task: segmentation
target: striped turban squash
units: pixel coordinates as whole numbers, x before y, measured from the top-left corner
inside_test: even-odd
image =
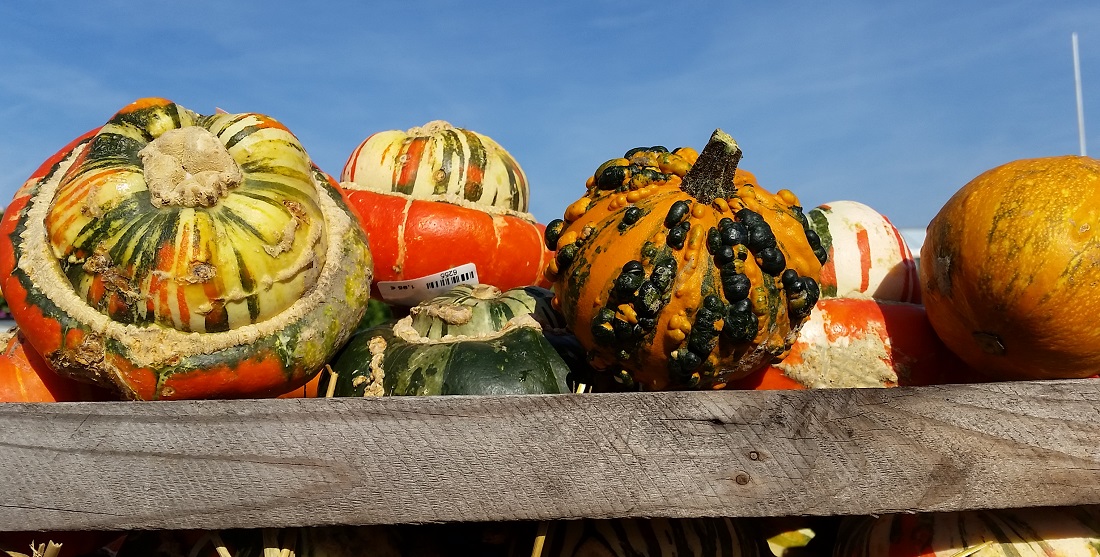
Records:
[[[554,282],[555,301],[582,345],[590,351],[596,368],[620,368],[644,389],[722,388],[727,382],[750,374],[785,354],[819,296],[820,270],[826,255],[793,193],[785,189],[773,194],[758,186],[754,176],[737,168],[742,150],[728,134],[717,129],[701,153],[686,147],[671,152],[662,147],[634,149],[600,166],[588,182],[586,194],[566,209],[564,218],[547,223],[545,240],[557,255],[547,268],[547,277]]]
[[[822,245],[829,255],[822,269],[821,282],[822,298],[857,297],[900,302],[921,303],[921,294],[916,260],[903,236],[888,218],[869,206],[856,201],[842,200],[822,204],[808,211],[807,216],[812,228],[818,235]]]
[[[345,165],[342,180],[349,181],[380,191],[390,191],[421,199],[437,196],[448,196],[479,205],[522,211],[528,211],[529,189],[526,175],[512,156],[491,137],[438,120],[405,131],[391,130],[372,134],[354,150]]]
[[[125,398],[154,399],[260,396],[283,392],[310,379],[345,341],[366,309],[373,261],[364,235],[332,180],[313,164],[295,136],[277,120],[255,113],[200,115],[165,99],[145,97],[125,107],[100,128],[82,136],[45,162],[17,193],[0,226],[0,276],[14,319],[31,344],[57,372],[116,388]]]
[[[438,120],[406,131],[391,130],[372,134],[353,151],[343,169],[340,182],[353,209],[358,212],[373,249],[377,281],[404,281],[428,276],[469,263],[474,263],[479,281],[505,290],[541,283],[542,271],[552,256],[541,243],[544,227],[528,212],[529,188],[525,174],[517,162],[504,148],[487,136]]]

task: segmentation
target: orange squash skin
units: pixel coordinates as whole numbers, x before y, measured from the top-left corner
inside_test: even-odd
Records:
[[[118,398],[109,391],[93,385],[61,376],[52,370],[37,352],[27,344],[21,331],[14,331],[0,355],[0,402],[58,402],[103,401]]]
[[[350,189],[344,184],[343,193],[358,216],[367,233],[375,263],[375,281],[399,281],[415,279],[468,263],[475,263],[480,282],[505,290],[530,285],[547,286],[542,271],[554,254],[543,246],[542,233],[544,226],[506,212],[498,212],[436,200],[413,198],[404,194],[361,189]],[[381,296],[375,283],[372,294],[377,298]]]
[[[994,379],[1040,379],[1089,377],[1100,371],[1100,287],[1097,277],[1100,253],[1100,161],[1088,157],[1066,156],[1013,161],[981,174],[958,191],[931,221],[919,261],[922,298],[933,326],[945,343],[972,367]]]
[[[329,373],[323,370],[314,376],[310,381],[303,385],[282,393],[275,395],[274,398],[316,398],[325,396],[319,391],[320,381]]]
[[[10,275],[15,266],[15,251],[0,247],[0,271],[3,277],[0,282],[10,308],[20,308],[36,315],[19,328],[19,335],[22,339],[13,338],[12,342],[23,344],[22,340],[29,334],[31,338],[42,338],[51,343],[60,343],[61,327],[57,322],[43,318],[38,308],[26,302],[27,291]],[[20,215],[30,199],[29,195],[33,185],[44,177],[78,146],[86,142],[98,132],[100,128],[95,128],[80,135],[44,161],[29,177],[16,193],[13,200],[5,210],[0,225],[0,237],[6,238],[15,232],[20,220]],[[41,356],[31,347],[30,351],[40,360]],[[43,367],[53,373],[43,360]],[[9,343],[8,350],[13,349]]]
[[[623,158],[608,160],[588,181],[586,194],[566,209],[563,219],[547,224],[547,245],[558,253],[547,269],[547,277],[554,281],[555,302],[596,368],[621,368],[646,390],[723,388],[727,382],[746,376],[786,353],[800,323],[818,298],[822,251],[811,246],[809,226],[793,193],[782,189],[774,195],[758,185],[754,176],[735,167],[741,152],[729,136],[718,130],[701,154],[687,147],[671,152],[660,148],[630,150]],[[780,275],[796,279],[789,289]],[[756,242],[758,237],[768,237],[770,243]]]
[[[776,390],[791,389],[914,386],[978,382],[984,379],[958,358],[938,337],[928,321],[925,308],[920,304],[859,298],[821,298],[804,324],[788,355],[781,361],[770,365],[762,371],[730,384],[730,389]]]

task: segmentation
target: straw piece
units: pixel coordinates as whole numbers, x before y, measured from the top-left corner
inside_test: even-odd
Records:
[[[546,540],[550,522],[548,521],[541,521],[538,526],[538,530],[535,537],[531,557],[541,557],[544,545]]]

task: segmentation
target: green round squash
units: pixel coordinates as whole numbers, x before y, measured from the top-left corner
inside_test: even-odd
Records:
[[[550,307],[551,292],[537,287],[519,288],[503,291],[486,284],[458,285],[450,291],[411,308],[407,316],[395,322],[358,330],[332,364],[335,377],[333,396],[413,396],[471,394],[494,395],[519,394],[557,394],[569,392],[568,379],[570,367],[547,338],[544,328],[553,329],[560,318]]]

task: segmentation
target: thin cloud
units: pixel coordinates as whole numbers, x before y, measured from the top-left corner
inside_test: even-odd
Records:
[[[807,206],[843,198],[864,201],[904,226],[922,227],[952,192],[981,170],[1014,158],[1072,151],[1077,146],[1068,33],[1080,31],[1086,119],[1100,109],[1100,36],[1088,35],[1100,22],[1100,5],[1083,0],[1046,5],[1032,2],[887,4],[858,1],[831,4],[710,2],[674,6],[643,1],[595,0],[535,5],[490,1],[476,5],[448,0],[372,5],[355,2],[325,2],[304,11],[299,4],[275,1],[261,5],[196,1],[187,10],[210,17],[179,17],[176,4],[155,1],[136,11],[124,0],[106,0],[92,4],[47,2],[0,7],[0,73],[0,129],[20,131],[0,135],[0,198],[9,197],[35,165],[76,134],[101,123],[124,104],[144,95],[165,96],[198,111],[262,111],[288,124],[322,168],[337,173],[351,150],[370,133],[444,119],[492,136],[516,156],[532,183],[532,210],[541,221],[559,217],[598,165],[634,146],[701,147],[715,126],[732,133],[747,151],[743,163],[768,186],[792,188]]]

